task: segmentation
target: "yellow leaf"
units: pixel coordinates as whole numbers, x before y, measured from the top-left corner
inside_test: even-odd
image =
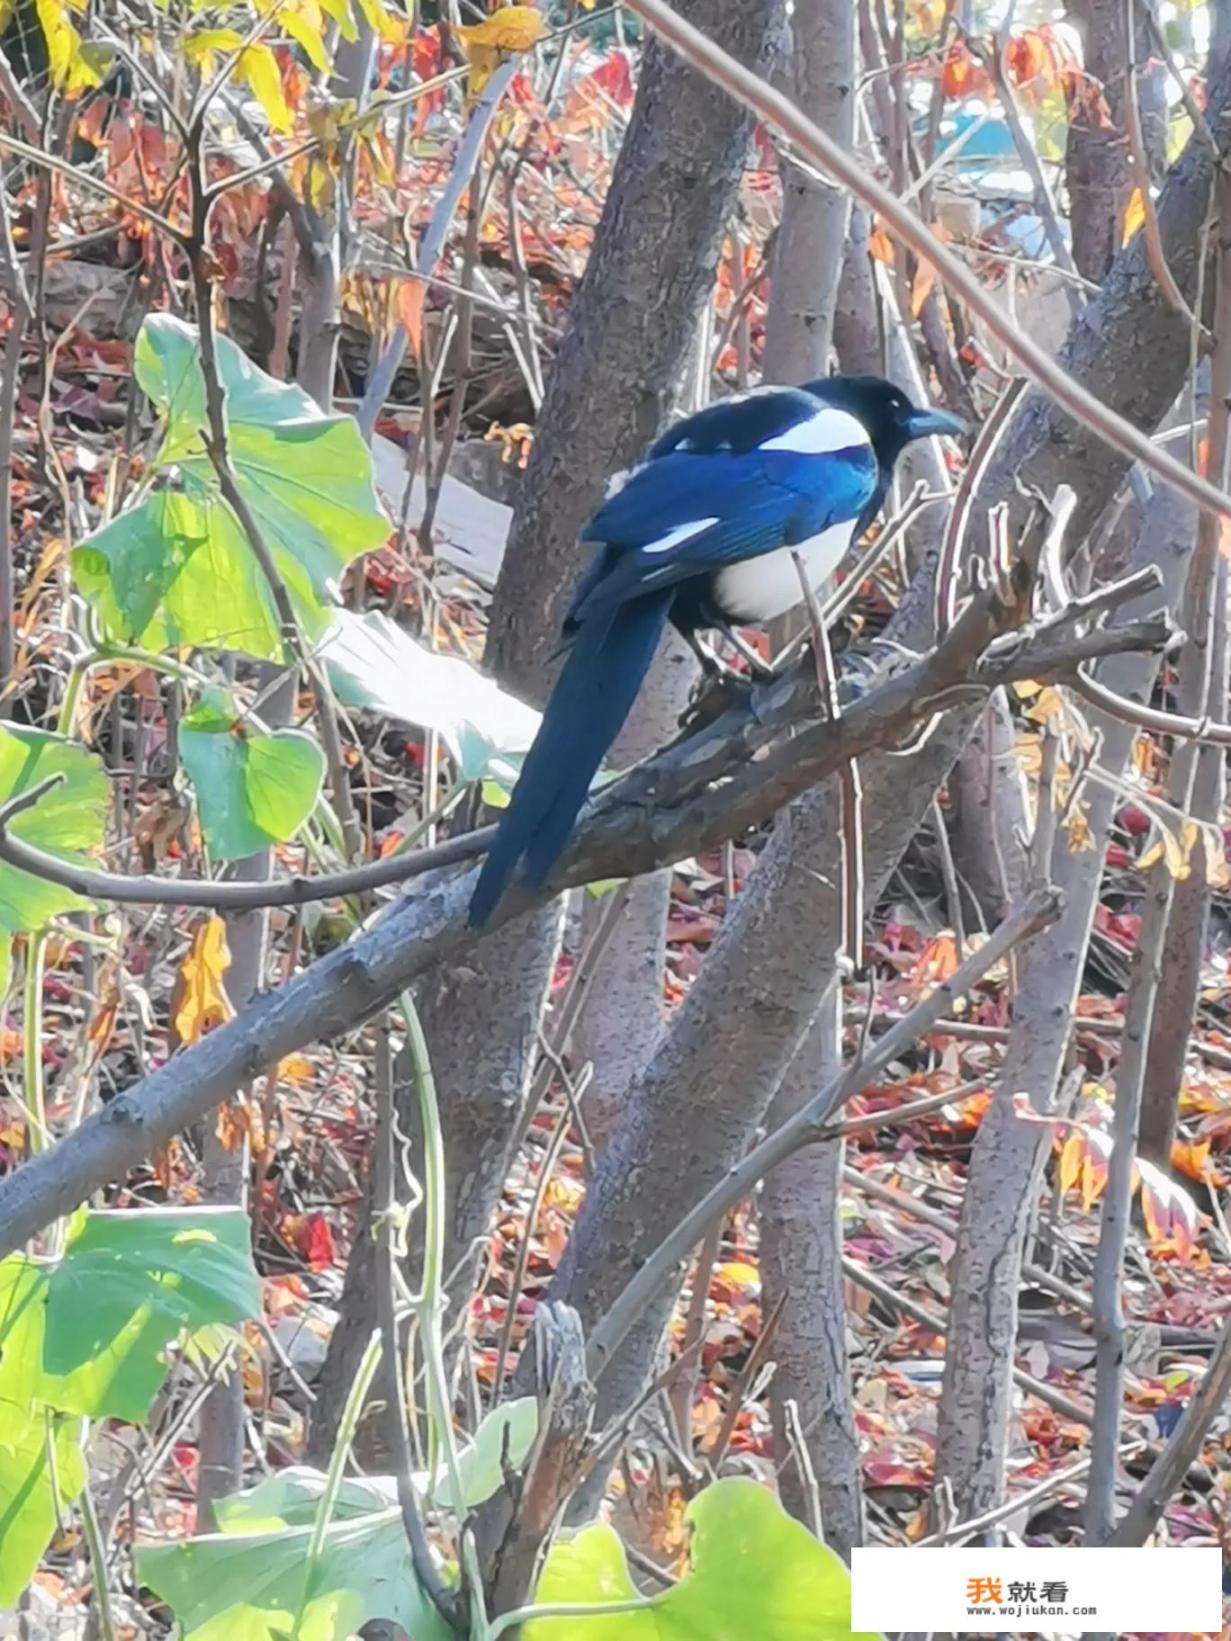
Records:
[[[358,36],[349,0],[320,0],[321,8],[338,25],[341,38],[348,42],[354,42]]]
[[[516,5],[501,6],[481,23],[470,26],[459,26],[454,31],[461,39],[468,56],[471,46],[480,45],[507,53],[522,53],[532,48],[543,36],[545,27],[542,17],[532,6]]]
[[[101,77],[83,56],[81,37],[68,19],[68,7],[59,0],[35,0],[36,11],[47,45],[50,72],[54,85],[69,98],[101,84]]]
[[[258,43],[244,48],[235,64],[234,77],[238,82],[246,83],[260,104],[272,129],[284,135],[293,129],[293,117],[284,95],[281,76],[276,56],[269,46]]]
[[[173,1021],[178,1040],[185,1046],[197,1043],[208,1030],[232,1017],[234,1012],[223,983],[223,977],[231,962],[223,920],[213,914],[197,930],[180,972]]]
[[[389,14],[379,0],[358,0],[359,8],[370,27],[385,41],[391,43],[403,43],[407,33],[405,21],[400,22]]]
[[[1066,1195],[1077,1182],[1080,1175],[1085,1147],[1081,1134],[1075,1131],[1068,1135],[1061,1150],[1058,1169],[1058,1183],[1061,1194]]]
[[[527,52],[542,38],[546,28],[539,13],[531,6],[510,5],[499,8],[480,24],[456,27],[453,31],[460,41],[470,69],[467,85],[467,103],[472,103],[478,97],[505,56]]]
[[[218,55],[238,52],[243,47],[243,36],[231,29],[208,29],[193,33],[184,43],[182,49],[184,57],[207,78],[213,75]]]
[[[316,0],[265,0],[259,0],[258,9],[262,15],[275,14],[277,23],[303,50],[314,68],[326,74],[331,66],[324,45],[324,15]]]
[[[1127,203],[1122,232],[1122,244],[1126,244],[1143,225],[1145,218],[1145,206],[1141,188],[1134,189]]]

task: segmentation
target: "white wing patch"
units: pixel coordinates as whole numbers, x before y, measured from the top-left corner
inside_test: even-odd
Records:
[[[658,554],[666,552],[703,532],[718,522],[717,516],[703,519],[687,522],[673,528],[655,541],[645,544],[640,550],[647,554]]]
[[[868,433],[861,422],[847,411],[825,406],[759,446],[760,450],[817,455],[853,447],[871,445]]]

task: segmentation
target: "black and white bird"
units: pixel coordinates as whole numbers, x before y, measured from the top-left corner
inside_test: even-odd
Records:
[[[716,665],[699,634],[767,623],[802,602],[797,554],[814,589],[820,589],[882,507],[897,457],[913,439],[961,432],[962,424],[943,412],[917,407],[892,383],[875,377],[832,377],[797,389],[765,388],[725,401],[679,422],[652,447],[644,461],[616,485],[581,535],[594,552],[575,589],[562,630],[569,652],[471,898],[470,922],[485,924],[519,867],[530,885],[541,886],[564,847],[595,774],[630,710],[668,621],[687,639],[708,669]]]

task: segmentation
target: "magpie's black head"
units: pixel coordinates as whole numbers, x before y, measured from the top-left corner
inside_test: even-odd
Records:
[[[935,435],[955,435],[964,431],[963,423],[953,416],[929,408],[921,409],[912,404],[904,392],[891,382],[875,376],[836,376],[807,383],[805,390],[825,403],[854,415],[865,426],[882,467],[890,468],[907,444],[919,438]]]

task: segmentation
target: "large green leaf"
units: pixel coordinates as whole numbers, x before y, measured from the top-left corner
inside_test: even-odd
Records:
[[[27,1584],[55,1530],[86,1483],[82,1420],[60,1417],[40,1408],[32,1408],[24,1393],[0,1390],[0,1607],[14,1607]]]
[[[400,1625],[417,1641],[446,1641],[450,1633],[416,1583],[392,1477],[344,1478],[310,1591],[306,1591],[304,1561],[327,1477],[307,1467],[292,1467],[215,1506],[219,1533],[137,1552],[138,1574],[173,1608],[185,1641],[263,1641],[288,1630],[306,1593],[311,1597],[300,1634],[307,1641],[351,1634],[367,1621],[382,1618]],[[538,1416],[534,1398],[522,1398],[493,1409],[459,1457],[462,1489],[468,1508],[477,1507],[503,1483],[502,1462],[515,1468],[524,1463],[535,1438]],[[414,1477],[420,1496],[437,1505],[449,1491],[440,1477],[434,1490],[425,1474]]]
[[[224,1533],[199,1537],[182,1544],[136,1550],[137,1576],[170,1605],[178,1621],[182,1641],[269,1641],[288,1634],[301,1605],[309,1597],[298,1633],[302,1641],[330,1641],[353,1634],[366,1623],[380,1618],[401,1626],[415,1641],[452,1641],[452,1633],[415,1581],[400,1511],[395,1507],[330,1524],[308,1588],[307,1553],[314,1529],[309,1525],[246,1535]]]
[[[315,806],[324,773],[324,757],[315,742],[303,732],[287,729],[265,732],[243,718],[223,691],[209,690],[182,721],[179,752],[196,791],[201,823],[209,853],[216,859],[239,860],[293,836]]]
[[[280,625],[271,594],[246,536],[231,512],[216,495],[162,490],[114,519],[79,546],[72,555],[73,576],[80,592],[93,605],[102,637],[108,642],[136,645],[153,653],[186,646],[238,651],[270,660],[282,654]],[[320,621],[320,611],[309,589],[308,597],[293,600],[304,627]]]
[[[261,1313],[260,1285],[250,1256],[248,1219],[240,1209],[207,1209],[85,1213],[78,1218],[63,1258],[55,1264],[14,1255],[0,1263],[0,1394],[65,1412],[141,1422],[165,1375],[164,1346],[183,1329],[239,1320]]]
[[[268,659],[282,652],[273,600],[239,522],[219,497],[216,474],[201,437],[208,421],[196,330],[172,315],[147,317],[137,340],[134,374],[168,421],[156,465],[174,473],[182,490],[166,491],[146,500],[92,536],[73,555],[74,577],[96,610],[106,637],[156,648],[177,645],[230,648]],[[352,557],[383,545],[389,526],[376,498],[369,453],[351,417],[325,416],[299,387],[273,379],[254,365],[228,337],[216,337],[219,378],[224,388],[229,460],[232,470],[309,637],[319,637],[330,615],[340,574]]]
[[[0,805],[54,775],[61,776],[60,784],[43,796],[34,807],[15,816],[9,824],[13,834],[60,858],[83,863],[102,840],[108,797],[107,781],[99,759],[63,737],[37,730],[0,726]],[[73,892],[5,864],[0,867],[0,928],[6,935],[44,928],[55,915],[81,907],[83,901]]]
[[[483,1418],[473,1440],[461,1449],[458,1466],[463,1497],[468,1508],[473,1510],[492,1496],[504,1482],[505,1465],[516,1471],[525,1463],[537,1433],[538,1411],[536,1398],[525,1396],[496,1407]],[[306,1466],[293,1466],[272,1475],[243,1492],[215,1502],[216,1525],[226,1534],[253,1534],[312,1524],[327,1482],[325,1473]],[[335,1502],[335,1520],[352,1520],[397,1506],[397,1483],[391,1476],[344,1478]],[[446,1508],[451,1500],[451,1486],[443,1468],[433,1488],[425,1471],[412,1477],[419,1495],[433,1508]]]
[[[538,1619],[523,1627],[524,1641],[670,1641],[831,1641],[878,1641],[850,1630],[850,1579],[841,1560],[784,1511],[773,1496],[753,1481],[732,1478],[715,1483],[693,1499],[686,1516],[694,1531],[691,1573],[644,1610],[584,1618]],[[637,1596],[617,1533],[600,1523],[552,1546],[535,1595],[536,1603],[612,1603]]]
[[[64,1256],[49,1277],[43,1366],[51,1374],[69,1376],[113,1346],[135,1318],[147,1312],[166,1342],[181,1330],[261,1315],[261,1286],[251,1259],[249,1222],[244,1211],[228,1207],[91,1213],[81,1216]]]

